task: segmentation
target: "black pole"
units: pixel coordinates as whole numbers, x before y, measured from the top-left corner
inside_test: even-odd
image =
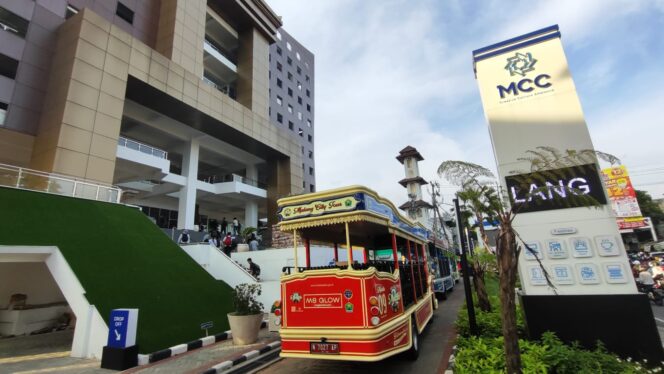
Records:
[[[469,274],[469,270],[466,255],[466,246],[465,233],[462,229],[461,222],[461,215],[458,198],[455,198],[454,201],[457,224],[457,230],[461,252],[461,262],[463,274],[463,278],[469,325],[471,334],[477,336],[478,332],[476,321]]]

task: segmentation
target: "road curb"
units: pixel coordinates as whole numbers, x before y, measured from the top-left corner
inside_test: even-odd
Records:
[[[281,343],[280,341],[275,341],[268,344],[259,349],[250,351],[243,354],[231,360],[223,361],[200,373],[203,374],[214,374],[223,372],[231,369],[241,364],[254,360],[267,353],[275,352],[276,351],[280,351]]]
[[[232,338],[232,332],[229,330],[222,333],[198,339],[187,343],[181,344],[162,350],[147,354],[138,354],[138,366],[147,365],[188,352],[219,342],[227,340]],[[261,328],[265,328],[268,324],[268,320],[263,320],[261,324]]]

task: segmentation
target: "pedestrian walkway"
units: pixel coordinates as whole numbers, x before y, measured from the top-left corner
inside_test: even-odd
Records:
[[[246,352],[257,349],[273,341],[278,340],[278,333],[270,332],[265,328],[260,330],[259,339],[255,344],[242,346],[233,345],[232,339],[224,341],[162,360],[148,365],[142,366],[125,371],[125,373],[138,373],[142,374],[155,373],[187,373],[198,374],[223,361],[229,360],[241,355]]]
[[[70,356],[71,343],[73,338],[73,330],[66,330],[51,333],[0,339],[0,373],[28,374],[45,373],[63,373],[67,374],[90,373],[113,373],[113,371],[100,369],[100,360],[74,358]]]

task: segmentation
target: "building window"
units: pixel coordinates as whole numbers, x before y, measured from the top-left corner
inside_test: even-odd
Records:
[[[282,71],[282,64],[279,62],[277,62],[276,66],[278,71]]]
[[[282,50],[279,46],[278,48],[277,46],[276,51],[278,55],[282,55]]]
[[[68,19],[79,12],[79,10],[75,7],[69,4],[67,4],[66,13],[65,18]]]
[[[310,186],[310,192],[315,192],[315,187],[312,183]]]
[[[288,95],[291,97],[293,97],[293,91],[289,86],[288,91]]]
[[[283,123],[283,117],[281,113],[277,113],[277,122],[282,123]]]
[[[277,86],[281,88],[282,86],[282,82],[281,80],[277,78]]]
[[[292,65],[292,59],[289,57],[287,57],[287,61],[288,65]]]
[[[289,130],[293,130],[294,129],[294,125],[292,121],[289,121],[288,124]]]
[[[311,144],[312,140],[312,136],[310,135],[308,135],[308,140]]]
[[[313,151],[309,150],[311,151],[308,151],[308,157],[309,159],[313,159]]]
[[[23,38],[26,36],[29,23],[29,21],[10,11],[0,6],[0,29],[17,35]]]
[[[3,102],[0,102],[0,126],[4,125],[8,108],[8,104]]]
[[[306,183],[303,179],[303,184],[302,182],[303,188],[306,188]]]
[[[304,146],[301,146],[301,154],[304,155],[305,151]]]
[[[288,108],[288,112],[292,114],[293,112],[293,107],[289,104],[287,108]]]
[[[302,113],[298,111],[298,112],[297,116],[299,120],[302,120],[303,118]]]
[[[288,72],[287,75],[288,80],[292,81],[293,80],[293,76],[292,73]]]
[[[306,82],[310,82],[310,77],[307,75],[305,75],[305,80]]]
[[[312,105],[308,104],[306,106],[308,112],[311,112],[311,106]]]
[[[117,5],[116,11],[116,15],[118,16],[130,24],[133,24],[134,12],[129,8],[120,2],[118,2]]]
[[[298,61],[301,60],[301,56],[300,56],[299,52],[296,52],[296,57]]]
[[[278,105],[282,106],[282,101],[283,103],[282,97],[278,96],[276,96],[276,101]]]
[[[11,79],[15,79],[18,65],[18,61],[12,58],[2,54],[0,54],[0,74]]]
[[[313,175],[314,170],[313,167],[309,167],[309,175]]]
[[[300,128],[298,129],[298,133],[302,138],[303,136],[303,132],[302,128]]]
[[[282,34],[281,36],[280,32],[277,31],[276,36],[278,40],[281,40],[282,38]]]
[[[286,44],[287,49],[290,51],[292,50],[292,47],[290,43],[288,41]]]
[[[305,169],[305,165],[306,164],[302,163],[302,168],[303,172]]]
[[[310,127],[312,126],[312,124],[311,120],[308,119],[307,122],[307,126]]]
[[[301,90],[302,90],[302,85],[298,80],[297,85],[298,89]]]
[[[298,103],[298,104],[302,105],[303,102],[301,97],[299,95],[297,99]]]
[[[302,70],[300,66],[297,66],[296,70],[298,74],[302,75],[300,74],[302,74]]]
[[[311,96],[309,95],[311,95],[309,90],[307,88],[306,92],[306,96],[309,97]]]

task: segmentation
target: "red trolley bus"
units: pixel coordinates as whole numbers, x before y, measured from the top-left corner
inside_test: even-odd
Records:
[[[343,188],[284,198],[278,201],[281,232],[292,232],[295,239],[295,267],[284,267],[281,279],[281,321],[282,357],[289,357],[363,361],[377,361],[402,352],[415,359],[419,352],[419,335],[431,320],[433,311],[438,305],[431,288],[432,279],[428,273],[427,264],[428,230],[400,215],[394,205],[361,185]],[[334,249],[334,261],[326,266],[312,266],[310,259],[312,241],[319,245],[323,243]],[[305,253],[304,266],[299,266],[297,243],[299,237],[304,241]],[[362,249],[362,258],[353,259],[353,247]],[[383,253],[389,248],[393,256],[376,256],[377,250]]]

